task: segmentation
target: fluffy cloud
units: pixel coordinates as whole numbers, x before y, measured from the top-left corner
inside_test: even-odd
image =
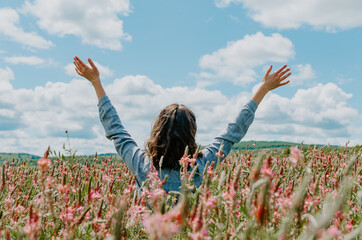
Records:
[[[86,44],[94,45],[101,48],[116,50],[122,49],[121,40],[130,40],[131,38],[123,29],[123,21],[119,19],[119,15],[127,16],[130,12],[130,4],[129,0],[109,0],[105,1],[87,0],[80,0],[76,1],[70,0],[35,0],[26,2],[23,7],[23,12],[32,14],[38,19],[37,23],[40,28],[58,36],[73,35],[81,38],[82,42]]]
[[[100,74],[100,78],[103,79],[108,78],[113,76],[114,72],[109,68],[98,63],[99,62],[94,62],[98,69]],[[67,75],[76,77],[80,76],[76,73],[75,69],[74,64],[67,64],[64,68]]]
[[[209,54],[202,56],[199,61],[199,65],[204,71],[199,74],[199,77],[209,79],[215,78],[220,79],[227,79],[232,81],[236,84],[246,84],[255,81],[257,75],[253,69],[255,67],[270,62],[284,63],[295,55],[293,43],[289,39],[284,37],[277,33],[275,33],[270,36],[265,36],[263,33],[259,32],[253,35],[246,35],[243,39],[235,41],[228,42],[226,47]]]
[[[13,89],[10,83],[14,75],[9,67],[0,70],[0,86],[9,85],[0,91],[0,140],[1,152],[26,152],[40,154],[50,145],[56,150],[60,150],[66,141],[65,129],[69,131],[71,146],[81,153],[108,152],[114,152],[112,144],[104,136],[104,131],[99,121],[96,96],[91,86],[86,80],[74,79],[68,83],[58,82],[50,82],[32,89]],[[362,119],[357,111],[348,105],[347,101],[351,96],[334,84],[330,83],[324,85],[320,84],[312,88],[298,90],[292,98],[286,98],[270,93],[257,111],[255,121],[245,139],[272,140],[287,140],[302,141],[314,143],[334,143],[344,144],[349,138],[353,142],[361,141],[360,136],[355,134],[353,122]],[[233,97],[223,95],[220,91],[213,91],[197,88],[179,86],[170,88],[164,88],[142,74],[115,79],[112,83],[105,86],[107,92],[125,126],[141,147],[148,136],[153,121],[164,106],[175,102],[182,103],[190,107],[196,115],[198,126],[197,141],[202,144],[208,144],[238,112],[241,107],[249,100],[252,94],[245,92]]]
[[[13,81],[15,77],[13,71],[8,67],[4,68],[0,68],[0,93],[5,91],[12,90],[12,86],[10,82],[12,79]]]
[[[0,68],[0,131],[5,130],[10,130],[15,129],[20,126],[20,122],[17,118],[18,114],[17,113],[13,108],[14,106],[4,95],[8,92],[12,92],[13,88],[11,82],[14,78],[14,74],[12,70],[8,67],[4,68]]]
[[[6,91],[0,91],[0,115],[2,115],[0,122],[0,139],[3,151],[7,152],[11,151],[41,154],[45,150],[47,145],[50,145],[59,151],[65,141],[65,130],[69,131],[72,138],[72,146],[82,152],[96,152],[97,150],[91,151],[99,140],[99,146],[106,145],[106,141],[103,141],[103,135],[101,127],[98,123],[96,104],[96,98],[91,98],[93,91],[90,85],[86,81],[78,80],[74,80],[69,83],[49,82],[44,86],[39,86],[32,89],[15,89],[11,88]],[[85,145],[78,144],[83,142]],[[8,125],[11,121],[12,125]]]
[[[71,137],[71,145],[81,153],[108,152],[114,152],[112,145],[104,136],[104,132],[98,118],[97,101],[91,85],[85,80],[74,79],[68,83],[58,82],[48,82],[43,86],[39,86],[32,89],[13,89],[10,83],[14,76],[10,68],[0,69],[0,80],[9,86],[0,93],[0,112],[1,120],[0,137],[1,151],[5,152],[18,151],[41,154],[49,144],[59,151],[66,139],[64,131],[68,130]],[[218,91],[210,91],[185,87],[163,88],[145,76],[138,75],[115,79],[111,84],[104,86],[127,128],[141,146],[150,131],[152,122],[163,106],[176,102],[181,102],[191,106],[195,106],[194,110],[200,117],[199,137],[211,140],[209,128],[202,122],[209,122],[213,123],[217,132],[221,130],[220,120],[229,115],[227,109],[217,108],[222,104],[229,100]],[[9,126],[10,121],[14,124]]]
[[[351,139],[359,139],[355,133],[356,126],[352,123],[361,119],[361,115],[355,109],[348,105],[347,100],[352,97],[352,94],[348,94],[336,85],[332,83],[319,84],[311,88],[305,89],[299,89],[291,99],[285,98],[272,93],[268,95],[258,110],[256,123],[262,128],[255,131],[259,134],[259,139],[269,135],[273,135],[278,139],[301,142],[304,141],[315,143],[325,143],[344,144]]]
[[[11,57],[6,57],[4,58],[5,62],[13,64],[25,64],[34,66],[37,65],[43,65],[45,62],[45,60],[36,56],[15,56]]]
[[[294,85],[301,85],[307,80],[309,80],[315,78],[315,72],[310,64],[302,65],[303,64],[299,64],[292,67],[293,74],[291,83]]]
[[[26,32],[19,26],[20,19],[18,13],[14,9],[8,8],[0,8],[0,33],[8,37],[14,41],[33,48],[43,49],[47,49],[55,45],[50,41],[46,40],[40,36],[36,33],[32,32]]]
[[[362,26],[362,2],[359,0],[348,0],[344,1],[336,0],[307,0],[301,1],[297,0],[279,1],[257,0],[215,0],[216,7],[225,7],[233,3],[242,3],[244,8],[248,10],[251,17],[256,21],[261,23],[265,26],[282,29],[291,28],[298,28],[304,24],[307,24],[317,29],[323,29],[327,31],[331,31],[342,30]]]
[[[220,8],[223,8],[228,6],[232,3],[236,4],[241,3],[244,1],[242,0],[214,0],[216,6]]]

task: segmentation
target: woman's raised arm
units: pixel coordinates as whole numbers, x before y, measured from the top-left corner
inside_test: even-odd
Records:
[[[144,154],[137,145],[133,138],[131,136],[125,129],[119,117],[115,108],[114,108],[104,90],[100,80],[99,73],[97,68],[90,58],[87,59],[91,67],[87,65],[77,57],[74,57],[75,70],[78,74],[91,82],[94,87],[98,98],[99,116],[105,131],[106,136],[109,140],[113,140],[116,150],[133,174],[137,175],[137,183],[140,187],[141,184],[147,177],[149,170],[149,162],[145,162]]]
[[[83,61],[76,56],[74,58],[75,69],[78,74],[91,82],[96,92],[98,99],[99,100],[106,95],[105,91],[100,80],[99,73],[98,69],[97,68],[90,58],[88,58],[88,61],[91,67],[87,66]]]
[[[289,67],[286,69],[287,65],[285,65],[275,72],[271,74],[272,67],[271,65],[263,77],[262,83],[257,91],[249,102],[242,108],[237,116],[233,121],[229,122],[227,126],[219,136],[215,137],[212,143],[207,147],[203,151],[203,156],[198,163],[202,173],[207,160],[208,161],[215,161],[219,158],[214,155],[218,152],[222,142],[224,143],[223,152],[225,156],[228,155],[232,148],[233,144],[239,142],[245,135],[249,127],[252,123],[254,119],[256,109],[266,94],[271,90],[280,87],[290,82],[284,80],[291,75]]]

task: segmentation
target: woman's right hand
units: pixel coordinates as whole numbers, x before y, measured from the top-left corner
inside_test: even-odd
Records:
[[[264,76],[262,83],[262,86],[266,88],[269,91],[279,87],[285,85],[289,83],[289,79],[288,81],[283,81],[285,80],[291,75],[290,68],[284,69],[288,66],[286,65],[283,66],[275,72],[271,74],[272,66],[271,64],[269,68],[267,71]]]
[[[93,85],[100,83],[100,81],[99,72],[97,68],[90,58],[88,58],[88,61],[91,67],[91,68],[87,65],[80,59],[76,56],[75,55],[73,64],[74,62],[76,72],[81,76],[85,78],[90,81]]]
[[[290,68],[284,69],[288,66],[286,65],[285,65],[275,72],[271,74],[272,67],[271,65],[265,74],[261,84],[257,91],[252,98],[258,106],[264,97],[269,91],[274,89],[285,85],[289,83],[289,80],[285,81],[283,80],[285,80],[291,75]]]
[[[99,101],[103,96],[104,96],[106,95],[105,91],[101,83],[99,75],[99,72],[97,68],[90,58],[88,58],[88,61],[91,67],[87,66],[83,61],[76,56],[74,58],[74,63],[76,72],[81,76],[85,78],[91,82],[96,92]]]

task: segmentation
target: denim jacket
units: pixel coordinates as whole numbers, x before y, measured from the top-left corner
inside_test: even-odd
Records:
[[[139,148],[134,140],[125,129],[115,109],[107,96],[103,96],[98,103],[99,111],[99,116],[105,130],[105,134],[107,138],[114,141],[115,149],[121,157],[132,173],[137,175],[136,180],[138,187],[139,188],[150,172],[150,161],[147,155]],[[196,160],[196,164],[198,164],[197,173],[195,174],[194,181],[196,187],[200,187],[202,180],[202,174],[203,174],[206,162],[214,162],[216,163],[218,158],[216,155],[223,141],[223,153],[226,157],[229,153],[234,143],[239,142],[245,135],[249,127],[253,121],[257,105],[253,100],[250,100],[240,111],[235,120],[230,122],[222,132],[218,136],[213,139],[212,143],[202,150],[202,157],[198,157]],[[180,191],[181,182],[180,177],[180,170],[173,170],[161,169],[162,173],[161,177],[163,179],[165,175],[168,175],[168,181],[163,185],[164,191]]]

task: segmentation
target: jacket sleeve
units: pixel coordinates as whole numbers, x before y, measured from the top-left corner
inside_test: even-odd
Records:
[[[234,143],[239,142],[245,135],[249,127],[254,120],[255,112],[257,108],[257,104],[251,99],[247,104],[243,106],[243,107],[237,116],[234,120],[227,124],[226,128],[216,137],[213,140],[211,144],[202,151],[203,155],[198,162],[199,166],[198,168],[201,173],[204,171],[204,168],[207,161],[214,161],[216,165],[217,158],[216,153],[218,152],[222,142],[224,143],[223,149],[223,153],[225,157],[229,154]]]
[[[108,96],[103,96],[100,100],[98,104],[99,110],[99,116],[102,124],[104,128],[106,137],[110,140],[114,141],[115,148],[118,153],[126,164],[132,173],[137,175],[138,180],[142,182],[146,177],[149,167],[145,162],[145,156],[129,133],[125,130],[117,113],[116,110],[111,103]]]

